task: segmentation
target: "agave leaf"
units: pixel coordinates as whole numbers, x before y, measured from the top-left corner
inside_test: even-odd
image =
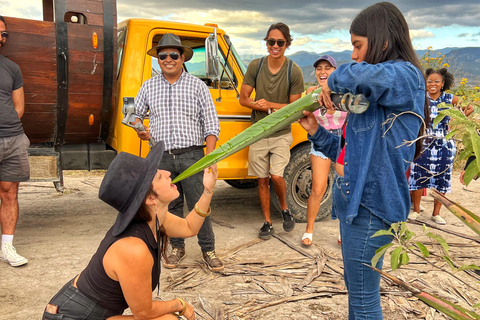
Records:
[[[479,235],[480,235],[480,218],[472,212],[462,207],[456,203],[450,200],[443,195],[432,189],[430,194],[437,200],[441,202],[444,206],[469,227]]]
[[[175,178],[172,182],[175,183],[193,175],[250,145],[268,136],[282,128],[290,124],[303,117],[303,110],[312,112],[321,107],[313,98],[318,94],[322,92],[320,88],[282,108],[259,121],[249,127],[217,148],[194,164]]]

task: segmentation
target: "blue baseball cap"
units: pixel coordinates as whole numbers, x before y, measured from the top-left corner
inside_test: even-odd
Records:
[[[314,64],[313,65],[315,69],[319,63],[323,60],[327,61],[335,68],[337,68],[337,66],[336,62],[334,58],[328,55],[322,55],[316,60]]]

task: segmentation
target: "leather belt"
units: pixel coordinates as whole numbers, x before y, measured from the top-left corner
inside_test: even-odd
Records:
[[[202,149],[206,147],[206,145],[202,145],[200,146],[194,146],[183,148],[176,149],[165,151],[167,153],[173,155],[178,155],[191,151],[198,150]]]

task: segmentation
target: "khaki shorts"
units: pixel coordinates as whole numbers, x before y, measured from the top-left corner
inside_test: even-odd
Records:
[[[30,142],[28,138],[24,133],[16,136],[10,137],[0,138],[0,181],[17,182],[22,182],[30,179],[30,170],[28,158],[28,149],[30,145]]]
[[[293,141],[293,137],[291,133],[286,133],[286,134],[279,136],[265,138],[251,145],[249,151],[249,161],[248,176],[256,176],[259,178],[267,178],[271,175],[283,176],[284,170],[290,159],[290,147]]]

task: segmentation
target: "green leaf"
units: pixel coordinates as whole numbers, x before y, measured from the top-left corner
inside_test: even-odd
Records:
[[[399,224],[398,223],[394,223],[391,225],[391,229],[394,230],[395,233],[398,234],[399,226]]]
[[[401,222],[400,225],[399,237],[403,237],[405,233],[407,230],[407,223],[405,222]]]
[[[372,234],[371,238],[381,236],[394,236],[394,235],[390,230],[386,230],[382,229],[378,231],[373,235]]]
[[[429,252],[425,245],[419,242],[415,242],[416,245],[420,250],[423,256],[427,258],[429,257]]]
[[[409,262],[409,256],[407,252],[403,252],[401,255],[401,261],[402,265],[407,265]]]
[[[322,93],[320,88],[307,95],[293,102],[264,118],[252,125],[211,152],[188,168],[174,179],[171,183],[175,183],[193,175],[250,145],[255,142],[260,140],[303,117],[303,111],[308,111],[312,112],[321,106],[313,99],[312,95]]]
[[[417,235],[413,232],[409,230],[408,229],[405,233],[405,235],[404,239],[405,243],[409,242],[412,238],[416,236]]]
[[[402,253],[403,248],[401,247],[397,247],[396,249],[391,252],[391,268],[393,271],[397,269],[401,264],[400,258],[400,254]]]
[[[476,265],[472,265],[474,264],[470,265],[463,265],[458,268],[458,271],[471,270],[480,270],[480,267]]]
[[[443,138],[447,140],[448,140],[452,138],[458,131],[458,129],[456,129],[451,131]],[[450,125],[452,125],[451,123]]]
[[[442,255],[443,258],[449,265],[454,271],[456,268],[454,264],[450,258],[449,257],[444,255],[443,257]]]
[[[392,242],[381,247],[374,252],[376,253],[374,256],[371,261],[372,266],[375,267],[378,262],[383,255],[384,255],[388,248],[394,245]]]
[[[441,114],[439,111],[439,115],[435,118],[433,123],[433,127],[436,128],[441,121],[446,116],[445,114]]]
[[[443,238],[436,234],[430,232],[426,234],[429,237],[437,241],[442,247],[447,255],[449,255],[449,247],[447,243]]]

